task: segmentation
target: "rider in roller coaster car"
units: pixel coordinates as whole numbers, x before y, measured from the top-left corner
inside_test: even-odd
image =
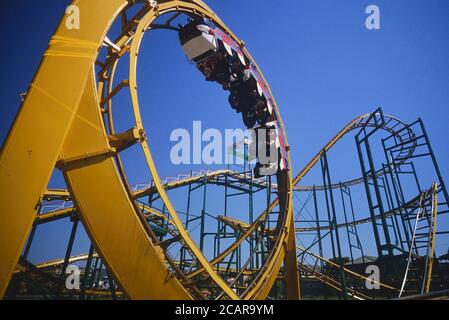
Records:
[[[229,67],[229,57],[227,53],[228,52],[218,51],[198,64],[197,67],[204,76],[207,81],[216,82],[222,85],[223,89],[227,90],[229,87],[230,72]]]
[[[229,89],[230,93],[228,100],[232,108],[236,110],[236,112],[242,112],[243,121],[247,128],[253,128],[256,122],[263,126],[268,120],[269,114],[268,105],[265,97],[260,95],[258,89],[258,84],[251,71],[250,67],[242,65],[239,59],[234,59],[230,68],[231,74]]]
[[[213,28],[207,24],[205,20],[193,20],[180,29],[179,36],[181,44],[189,60],[197,65],[198,70],[205,76],[205,80],[220,83],[226,90],[229,84],[230,72],[229,68],[230,62],[230,57],[223,44],[216,36]]]
[[[235,51],[231,47],[229,43],[225,43],[215,35],[214,29],[208,25],[204,20],[193,20],[179,30],[179,35],[181,44],[189,60],[196,63],[199,70],[205,77],[207,81],[217,82],[222,85],[223,89],[230,91],[229,102],[231,106],[237,112],[242,114],[243,122],[247,128],[252,128],[258,123],[263,126],[268,120],[269,114],[267,100],[259,91],[259,86],[251,71],[250,67],[244,64]]]

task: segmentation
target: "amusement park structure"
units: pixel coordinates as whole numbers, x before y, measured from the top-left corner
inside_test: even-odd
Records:
[[[52,38],[1,151],[0,160],[0,254],[0,296],[6,299],[38,298],[43,299],[229,299],[238,300],[319,298],[374,299],[421,297],[449,289],[449,253],[444,245],[449,237],[449,196],[422,119],[406,123],[377,109],[352,120],[325,145],[299,173],[292,172],[290,147],[277,104],[260,70],[244,45],[205,3],[199,0],[138,1],[127,0],[77,0],[76,4],[84,14],[83,29],[68,30],[63,20]],[[230,55],[250,69],[267,108],[269,121],[276,130],[281,162],[274,175],[258,175],[248,154],[248,142],[242,142],[243,165],[229,165],[218,170],[206,170],[160,179],[146,134],[151,134],[151,126],[144,128],[141,116],[137,87],[137,62],[143,36],[156,28],[179,32],[181,22],[208,21]],[[61,221],[70,223],[70,233],[66,236],[67,245],[63,256],[49,261],[31,261],[30,255],[36,242],[35,235],[41,227]],[[334,147],[340,139],[355,139],[354,147],[361,175],[348,180],[334,180]],[[140,147],[152,179],[147,184],[130,185],[121,155],[125,150]],[[128,92],[132,105],[134,126],[123,132],[117,132],[113,107],[118,92]],[[68,289],[65,284],[70,265],[80,266],[80,288]],[[84,254],[72,254],[80,229],[86,230],[90,243]],[[66,189],[53,189],[48,182],[55,171],[63,173]],[[219,210],[208,201],[211,193],[220,194],[222,206]],[[128,63],[128,72],[123,80],[118,78],[117,67]],[[184,202],[170,196],[175,193],[183,195]],[[368,270],[378,270],[378,276],[373,278]]]

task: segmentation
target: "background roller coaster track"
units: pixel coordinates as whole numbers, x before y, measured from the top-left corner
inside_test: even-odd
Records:
[[[298,184],[317,163],[325,153],[331,149],[337,142],[349,132],[356,128],[376,127],[369,122],[376,116],[376,112],[363,115],[356,118],[348,124],[332,139],[327,143],[323,149],[318,152],[293,180],[294,189]],[[268,207],[254,222],[238,239],[219,255],[210,262],[214,265],[220,262],[234,250],[259,227],[261,223],[266,217],[278,204],[278,199],[275,199]],[[408,158],[412,155],[416,145],[413,132],[400,121],[393,117],[388,117],[392,122],[396,122],[392,127],[394,128],[400,125],[404,127],[397,132],[406,131],[405,135],[409,135],[412,144],[409,150],[404,150],[404,158]],[[197,275],[204,271],[203,269],[199,269],[191,275]],[[380,175],[385,174],[379,170],[375,175]],[[394,132],[392,128],[390,128],[386,131]],[[359,179],[351,180],[352,181],[356,181],[360,184]],[[333,186],[336,187],[340,187],[340,184]],[[401,162],[406,160],[400,160]],[[390,122],[388,121],[382,123]]]
[[[381,124],[374,124],[368,121],[374,113],[369,113],[359,116],[350,122],[335,136],[325,146],[303,169],[294,180],[293,191],[306,191],[319,190],[325,188],[322,186],[298,186],[300,179],[305,176],[321,157],[324,151],[328,151],[341,139],[347,134],[354,130],[367,127],[377,127],[388,132],[396,137],[400,142],[411,141],[411,146],[401,151],[397,157],[399,161],[393,163],[401,164],[411,157],[416,147],[416,143],[413,138],[415,136],[411,129],[406,126],[402,121],[393,116],[383,115],[388,120]],[[229,170],[217,170],[213,171],[203,171],[167,178],[162,182],[165,190],[170,190],[196,183],[202,183],[206,177],[208,183],[234,188],[234,181],[226,181],[220,178],[226,176],[235,178],[238,183],[245,184],[251,184],[265,189],[267,185],[265,178],[255,179],[251,182],[248,174]],[[158,192],[156,186],[149,184],[142,184],[133,188],[132,194],[134,199],[136,199],[153,194]],[[44,194],[44,199],[49,200],[59,200],[70,201],[70,193],[66,190],[49,189]],[[73,208],[65,208],[52,212],[48,212],[38,216],[38,220],[43,222],[59,216],[62,217],[68,216],[73,210]],[[331,188],[339,188],[343,185],[348,186],[359,184],[363,182],[363,178],[357,178],[343,183],[333,184]],[[332,227],[337,228],[366,223],[370,221],[370,217],[342,224]],[[295,228],[299,232],[319,230],[316,228],[312,227],[310,228]],[[419,199],[419,195],[404,205],[406,207],[416,203]],[[384,216],[389,216],[395,214],[400,208],[396,208],[385,213]],[[379,170],[375,176],[385,175],[385,171]],[[272,189],[277,190],[277,184],[272,184]],[[324,226],[319,229],[329,229],[329,226]],[[406,132],[407,139],[404,138],[403,130]],[[377,215],[375,219],[380,219],[381,215]],[[245,229],[249,228],[245,223]]]
[[[413,153],[415,146],[413,140],[414,134],[403,122],[392,116],[383,116],[389,119],[381,124],[375,124],[370,121],[374,113],[370,113],[357,117],[345,126],[322,150],[329,151],[332,146],[347,134],[356,129],[362,129],[366,127],[376,127],[386,131],[395,136],[399,140],[406,141],[412,141],[411,147],[407,148],[407,152],[401,151],[401,159],[399,163],[404,162]],[[220,178],[225,176],[232,177],[239,183],[243,184],[247,184],[251,183],[247,173],[236,172],[231,170],[217,170],[215,171],[202,171],[165,179],[163,183],[165,190],[170,190],[196,183],[202,183],[206,177],[209,183],[220,185],[226,185],[231,188],[236,186],[229,181]],[[144,184],[133,188],[133,198],[137,199],[148,195],[157,193],[156,186]],[[73,208],[65,208],[58,211],[46,213],[38,217],[38,221],[49,221],[53,218],[69,216],[73,211]],[[47,190],[44,196],[48,199],[59,199],[70,200],[70,192],[63,190]],[[251,225],[238,220],[234,219],[233,223],[222,217],[217,217],[225,223],[244,232],[251,229]],[[305,175],[322,156],[323,151],[320,151],[300,173],[295,180]],[[333,225],[332,229],[371,222],[371,217],[362,219],[334,226]],[[266,179],[254,179],[253,184],[262,188],[267,188]],[[230,252],[233,247],[231,249],[225,250],[224,253],[212,261],[210,265],[214,265],[224,259],[225,255]],[[317,275],[317,279],[328,285],[331,283],[328,276]],[[295,186],[293,190],[298,191],[312,190],[313,187],[307,186]],[[318,228],[313,227],[309,228],[296,228],[296,232],[305,232],[318,230]],[[418,196],[402,206],[404,207],[411,206],[420,200]],[[362,179],[354,179],[345,182],[345,185],[352,185],[360,183]],[[396,208],[385,213],[384,217],[394,215],[400,208]],[[165,218],[162,212],[152,208],[153,212]],[[330,229],[330,226],[322,226],[320,230]],[[189,276],[197,275],[202,271],[201,269]],[[406,130],[407,140],[401,132]],[[338,281],[332,279],[334,288]],[[364,297],[363,294],[358,293],[357,297]],[[377,215],[374,219],[380,219],[381,215]],[[334,184],[335,188],[340,187],[340,184]],[[273,185],[272,188],[277,190],[277,186]],[[236,243],[244,239],[242,236]],[[385,174],[379,171],[377,175]],[[315,186],[315,190],[321,187]],[[251,232],[247,233],[251,237]]]
[[[372,222],[373,217],[368,217],[345,223],[341,223],[336,225],[328,226],[312,227],[296,228],[296,232],[307,232],[321,230],[332,230],[334,229],[363,224],[367,223]],[[397,208],[387,211],[381,215],[382,214],[378,214],[374,216],[374,220],[379,220],[383,217],[389,217],[400,213],[400,209],[406,208],[410,207],[419,203],[421,195],[417,196],[401,206],[400,208]]]
[[[373,113],[369,113],[359,116],[350,122],[335,136],[327,143],[324,147],[302,170],[295,179],[296,184],[292,187],[294,191],[306,191],[323,190],[325,186],[301,186],[297,185],[300,179],[306,175],[322,156],[324,151],[327,152],[340,140],[347,134],[357,129],[362,129],[367,127],[378,128],[387,132],[396,137],[403,147],[392,162],[392,164],[397,166],[407,161],[413,154],[416,148],[415,133],[403,122],[397,118],[389,115],[383,115],[388,120],[380,124],[368,122]],[[252,179],[251,182],[248,174],[231,170],[222,169],[211,171],[207,170],[185,174],[167,178],[161,182],[166,190],[176,189],[191,184],[201,182],[206,178],[209,183],[220,185],[225,185],[225,181],[220,179],[220,177],[229,176],[234,178],[243,184],[251,184],[265,188],[268,186],[264,178]],[[151,184],[139,184],[131,188],[135,199],[157,193],[157,187]],[[44,194],[44,199],[63,200],[70,201],[70,194],[67,190],[61,189],[49,189]],[[363,177],[333,184],[329,187],[336,188],[341,188],[341,186],[350,186],[363,183]],[[383,170],[378,170],[375,175],[377,177],[388,173]],[[274,182],[271,186],[274,191],[279,188]],[[373,178],[373,175],[368,175],[369,180]],[[406,142],[410,142],[409,146],[405,147]],[[229,182],[226,186],[233,187]]]

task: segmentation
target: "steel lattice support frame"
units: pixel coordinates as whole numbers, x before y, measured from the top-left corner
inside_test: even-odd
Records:
[[[332,184],[329,172],[328,153],[331,147],[323,149],[303,171],[305,176],[318,158],[321,163],[321,175],[323,175],[323,186],[299,186],[295,191],[302,193],[310,191],[313,196],[315,216],[314,220],[307,220],[303,217],[298,221],[311,226],[297,228],[298,240],[301,244],[301,235],[317,233],[310,245],[299,249],[300,269],[307,274],[316,276],[326,285],[338,291],[344,292],[345,283],[341,280],[341,271],[345,273],[351,286],[358,287],[353,274],[348,274],[346,267],[336,264],[332,265],[336,274],[320,274],[318,270],[323,270],[323,255],[324,239],[330,240],[329,247],[333,248],[333,261],[338,259],[337,248],[344,245],[335,239],[335,230],[345,228],[349,238],[344,248],[351,256],[354,243],[364,251],[357,235],[352,242],[348,231],[361,224],[370,223],[373,229],[374,239],[379,256],[375,264],[380,267],[384,281],[381,285],[384,295],[396,298],[403,278],[405,256],[412,248],[414,261],[418,261],[419,272],[411,274],[412,282],[417,280],[419,284],[418,289],[407,288],[407,294],[424,293],[432,287],[429,283],[436,281],[433,287],[438,288],[438,276],[433,281],[432,270],[433,265],[438,266],[438,260],[434,252],[436,237],[443,237],[449,233],[442,226],[440,231],[436,226],[437,217],[443,217],[449,211],[444,182],[439,171],[438,164],[421,120],[408,124],[400,121],[393,117],[384,115],[381,108],[365,116],[363,120],[352,123],[352,130],[347,127],[343,135],[355,129],[359,129],[355,139],[363,178]],[[370,214],[369,218],[357,219],[355,215],[348,219],[345,196],[351,203],[350,188],[359,183],[363,184]],[[427,196],[425,204],[420,204],[420,196],[432,189],[423,189],[424,184],[428,185],[432,181],[423,183],[414,161],[421,158],[420,169],[423,164],[432,175],[427,174],[427,180],[432,178],[436,186],[435,195],[439,200],[435,210],[430,210],[431,198]],[[416,212],[427,205],[427,212],[432,212],[435,218],[420,219],[421,234],[416,235],[416,245],[411,245],[412,222],[416,217]],[[333,223],[332,189],[340,189],[342,213],[345,223]],[[322,191],[328,214],[325,220],[319,216],[318,193]],[[367,291],[348,292],[351,297],[362,297]],[[315,263],[315,268],[304,266],[306,256]],[[385,155],[385,163],[377,163]],[[377,150],[370,145],[377,141]],[[326,269],[332,263],[325,262]],[[305,203],[300,202],[301,210]],[[311,251],[314,247],[318,254]],[[317,264],[322,266],[315,270]],[[382,136],[381,131],[388,134]],[[360,275],[365,271],[359,270]]]
[[[321,160],[324,185],[319,187],[313,186],[307,201],[314,199],[315,220],[308,223],[315,224],[316,228],[309,228],[309,232],[315,230],[318,236],[316,242],[320,249],[319,255],[315,255],[306,248],[299,249],[298,264],[303,274],[314,274],[326,285],[338,291],[343,291],[344,287],[341,279],[343,274],[351,286],[347,289],[347,295],[355,299],[370,299],[363,292],[359,291],[361,288],[357,281],[365,281],[366,277],[337,263],[324,259],[322,250],[324,238],[331,233],[336,234],[335,229],[344,228],[356,228],[358,224],[369,222],[370,219],[357,220],[353,214],[349,220],[346,214],[345,203],[349,202],[349,208],[352,202],[350,190],[344,183],[331,184],[329,166],[326,152],[322,152]],[[430,252],[434,252],[435,237],[443,235],[448,232],[438,232],[436,227],[437,215],[447,213],[447,203],[443,201],[438,204],[438,193],[444,199],[444,190],[437,182],[431,194],[427,189],[425,192],[432,195],[432,200],[426,196],[426,201],[421,203],[418,198],[405,203],[404,187],[409,191],[424,194],[411,155],[407,152],[407,162],[398,158],[395,165],[382,164],[382,169],[376,173],[376,179],[379,179],[379,187],[383,192],[387,210],[384,217],[393,223],[393,233],[396,242],[393,246],[395,250],[406,253],[410,242],[404,242],[401,247],[400,238],[409,234],[412,227],[412,223],[404,224],[406,228],[402,232],[398,221],[409,222],[417,217],[416,212],[427,206],[427,212],[432,212],[429,226],[425,225],[429,239],[424,247]],[[191,174],[179,181],[172,181],[166,184],[167,190],[176,187],[185,187],[189,189],[187,207],[189,207],[191,191],[198,189],[200,194],[204,194],[204,183],[225,187],[225,199],[230,195],[228,190],[235,190],[243,196],[250,194],[250,187],[257,186],[259,191],[266,190],[268,195],[274,186],[268,181],[263,182],[250,179],[251,175],[246,171],[239,173],[232,171],[228,166],[228,170],[206,173],[196,177]],[[420,273],[410,272],[407,278],[418,279],[422,285],[419,289],[424,293],[432,289],[432,270],[437,260],[431,255],[425,256],[425,261],[421,258],[417,258],[420,236],[416,235],[417,245],[413,246],[413,264],[422,265]],[[222,228],[211,234],[216,240],[216,245],[220,247],[220,237],[227,237],[222,225],[228,225],[239,230],[238,234],[228,234],[232,237],[240,237],[250,225],[234,220],[230,221],[217,219],[217,225]],[[345,219],[344,223],[334,223],[330,194],[338,186],[341,194]],[[34,224],[36,228],[40,224],[56,219],[74,216],[73,210],[62,205],[58,210],[48,213],[39,208],[41,214]],[[318,206],[317,189],[324,191],[328,194],[328,204],[332,219],[324,221],[320,219]],[[101,293],[97,291],[100,269],[97,265],[99,260],[95,257],[92,285],[80,292],[80,296],[86,297],[87,288],[90,297]],[[140,202],[143,207],[153,207],[154,200],[159,198],[153,184],[149,184],[149,190],[135,190],[139,197],[148,197],[147,203]],[[226,274],[248,273],[236,263],[234,268],[229,264],[233,258],[226,262],[218,258],[217,269]],[[399,280],[398,275],[388,280],[393,286],[385,283],[379,283],[386,294],[391,297],[395,297],[394,292],[399,289],[393,287]],[[322,271],[325,264],[329,273],[325,275],[303,265],[306,257],[315,259],[315,266],[320,265]],[[58,191],[47,192],[47,197],[51,198],[69,200],[64,192]],[[412,176],[417,191],[412,191],[409,184],[403,184],[401,176]],[[428,146],[425,144],[419,144],[413,148],[417,150],[416,156],[422,155],[432,164],[428,152],[420,153],[417,148]],[[237,260],[241,260],[238,256],[242,253],[237,247],[231,254]],[[160,210],[158,214],[162,216],[167,215],[165,208],[159,209],[155,207],[151,210]],[[26,249],[31,247],[32,231]],[[56,262],[48,262],[40,266],[55,265]],[[94,258],[89,254],[81,258],[90,259]],[[267,206],[269,207],[271,197],[267,196]],[[245,239],[252,240],[254,235],[249,235]],[[413,293],[408,285],[407,294]],[[59,265],[63,265],[66,259],[62,259]],[[420,224],[425,223],[426,219],[421,219]],[[76,257],[71,257],[69,261],[75,261]],[[214,256],[220,256],[218,249]],[[429,207],[435,202],[432,211]],[[351,246],[353,242],[349,241],[347,245]],[[306,189],[302,186],[297,191]],[[334,245],[341,243],[334,240]],[[386,149],[387,142],[382,145]],[[403,270],[399,269],[399,277]],[[192,220],[199,218],[191,216]],[[381,218],[375,216],[375,221]],[[115,296],[112,291],[109,296]],[[396,158],[391,156],[386,159]],[[114,290],[114,285],[109,287]],[[415,128],[413,132],[419,132]],[[225,211],[227,206],[225,200]]]

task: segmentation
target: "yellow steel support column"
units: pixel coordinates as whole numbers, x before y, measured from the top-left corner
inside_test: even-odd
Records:
[[[287,290],[287,299],[292,300],[300,300],[300,280],[298,270],[298,264],[296,248],[296,237],[295,230],[294,219],[292,219],[290,224],[285,251],[284,265],[285,267],[285,278]]]
[[[4,295],[26,239],[35,217],[37,206],[50,178],[61,147],[76,113],[87,78],[109,26],[127,2],[123,0],[105,0],[97,1],[82,0],[74,2],[79,6],[81,16],[81,29],[67,30],[65,17],[61,22],[45,53],[39,69],[30,87],[26,98],[20,110],[0,155],[0,192],[2,196],[0,203],[0,250],[1,254],[0,273],[0,298]],[[27,190],[19,200],[16,196],[17,190]]]

